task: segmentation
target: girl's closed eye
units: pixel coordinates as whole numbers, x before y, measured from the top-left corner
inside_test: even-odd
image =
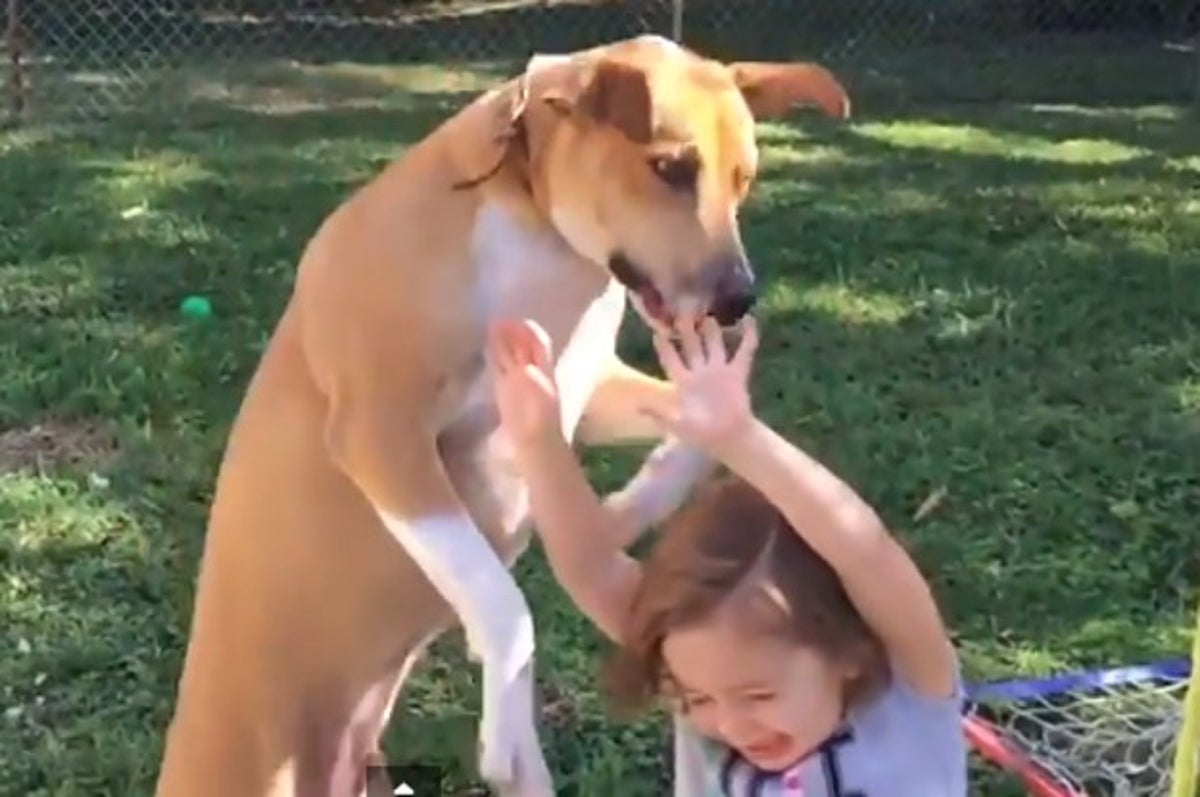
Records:
[[[756,691],[745,694],[745,698],[751,702],[758,703],[763,703],[772,701],[776,699],[778,695],[774,692],[768,691]]]

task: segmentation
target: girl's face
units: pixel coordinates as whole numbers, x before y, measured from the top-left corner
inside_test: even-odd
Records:
[[[734,748],[759,769],[782,771],[813,751],[835,731],[843,715],[845,684],[856,672],[845,665],[838,665],[820,652],[777,637],[740,628],[735,620],[719,611],[713,619],[669,634],[663,641],[662,651],[665,664],[677,688],[688,719],[700,733]]]

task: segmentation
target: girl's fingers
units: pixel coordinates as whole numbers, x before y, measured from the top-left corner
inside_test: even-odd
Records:
[[[530,354],[530,361],[549,373],[552,369],[552,344],[549,334],[535,321],[531,319],[524,319],[522,326],[526,345]]]
[[[660,363],[665,373],[670,380],[677,381],[687,373],[687,367],[682,360],[672,341],[668,336],[657,334],[653,336],[652,342]]]
[[[548,368],[550,364],[550,340],[548,334],[534,320],[526,319],[520,321],[504,319],[492,324],[488,335],[488,350],[496,362],[506,370],[529,363]]]
[[[705,353],[701,339],[694,325],[686,322],[679,325],[679,334],[682,346],[684,359],[688,368],[695,368],[703,364],[705,359]]]
[[[555,396],[555,389],[553,383],[546,373],[542,369],[535,365],[531,364],[526,364],[521,369],[526,379],[534,385],[548,396]]]
[[[505,341],[508,349],[515,362],[522,364],[532,361],[534,350],[534,344],[532,340],[532,333],[524,320],[514,320],[506,322],[505,330]]]
[[[728,356],[721,327],[713,316],[706,316],[701,325],[701,331],[708,358],[722,364],[727,361]]]
[[[742,336],[732,362],[748,373],[751,367],[759,342],[757,322],[753,316],[745,316],[742,323]]]
[[[659,336],[670,339],[674,333],[672,327],[660,320],[652,317],[648,319],[648,324],[653,334]]]

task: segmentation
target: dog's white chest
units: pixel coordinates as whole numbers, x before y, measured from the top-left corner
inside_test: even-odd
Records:
[[[533,318],[547,330],[552,340],[556,357],[556,379],[559,386],[564,436],[571,440],[580,420],[585,406],[614,351],[616,338],[625,310],[625,290],[593,264],[585,262],[556,235],[531,232],[519,226],[501,207],[485,206],[479,213],[474,242],[480,277],[476,294],[476,313],[485,324],[500,318]],[[492,404],[490,375],[483,373],[472,387],[470,405]]]
[[[555,234],[529,230],[519,225],[503,208],[486,206],[479,212],[472,243],[479,278],[474,286],[473,307],[480,328],[500,318],[533,318],[550,334],[556,358],[555,374],[560,396],[562,429],[567,440],[573,439],[587,403],[615,352],[616,338],[625,310],[625,290],[596,266],[581,259]],[[479,520],[512,535],[523,525],[528,511],[527,490],[515,466],[506,435],[487,420],[495,413],[492,378],[486,366],[474,374],[450,429],[457,444],[448,464],[465,500]]]

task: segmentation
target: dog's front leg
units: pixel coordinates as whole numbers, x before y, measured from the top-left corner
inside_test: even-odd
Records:
[[[366,496],[384,526],[411,557],[461,620],[472,657],[481,663],[483,679],[479,769],[483,778],[505,797],[549,797],[554,794],[551,777],[540,748],[536,726],[534,684],[534,633],[532,615],[519,586],[461,503],[445,471],[432,432],[410,403],[380,392],[333,402],[325,434],[332,458]]]
[[[643,411],[647,408],[666,408],[674,398],[674,389],[670,383],[641,372],[614,356],[585,409],[579,432],[579,440],[587,446],[626,445],[658,441],[636,474],[619,490],[606,497],[605,503],[613,513],[629,544],[645,530],[660,523],[677,510],[697,483],[714,471],[716,463],[704,452],[673,437],[663,437],[662,428]]]
[[[627,539],[625,544],[630,544],[646,530],[663,522],[683,504],[695,486],[715,469],[716,463],[703,452],[680,440],[668,436],[649,453],[636,473],[623,487],[605,497],[604,503],[614,514]]]

